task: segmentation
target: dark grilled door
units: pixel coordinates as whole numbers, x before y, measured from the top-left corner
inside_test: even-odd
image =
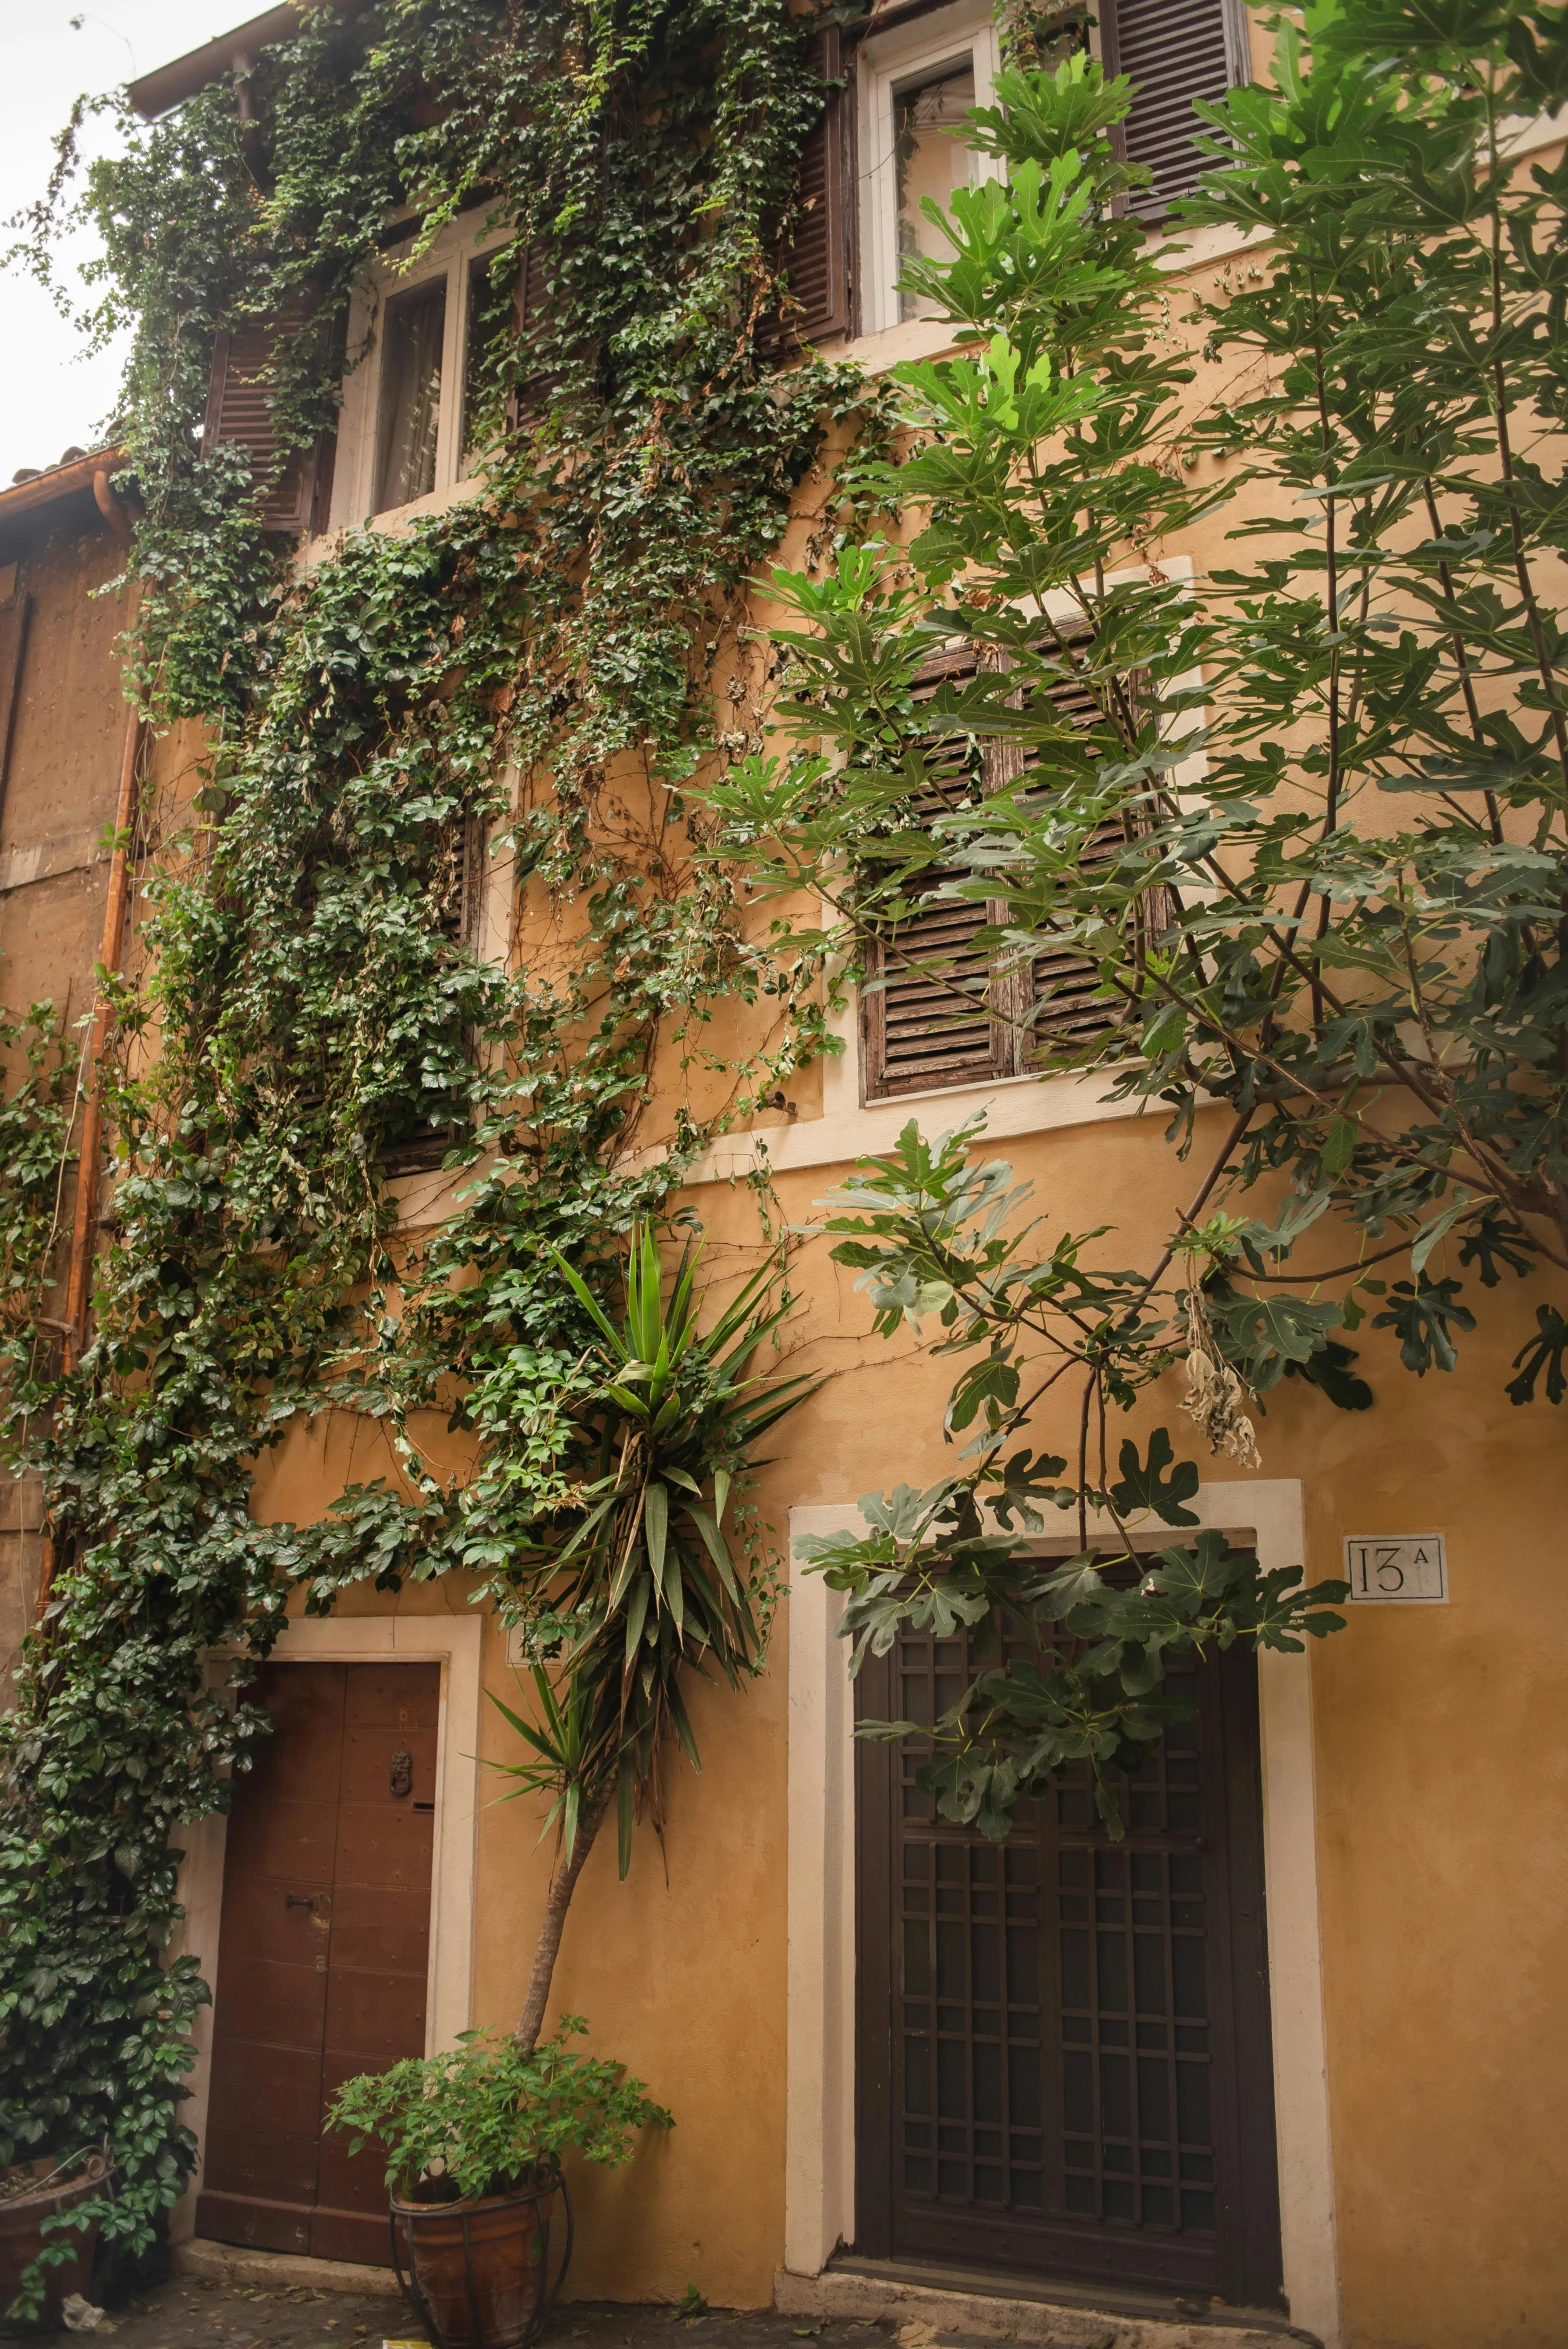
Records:
[[[346,2135],[322,2133],[323,2114],[345,2079],[424,2050],[439,1684],[436,1664],[275,1664],[264,1667],[256,1692],[275,1722],[252,1770],[236,1781],[227,1838],[207,2138],[196,2231],[203,2236],[280,2251],[387,2264],[385,2177],[374,2147],[350,2158]]]
[[[1127,1836],[1117,1843],[1098,1825],[1086,1780],[1028,1808],[1003,1846],[945,1822],[913,1785],[919,1745],[858,1747],[858,2247],[864,2254],[1027,2269],[1043,2276],[1276,2306],[1281,2280],[1264,1923],[1255,1660],[1235,1650],[1170,1677],[1199,1708],[1123,1791]],[[928,1722],[954,1702],[965,1682],[964,1644],[908,1636],[861,1680],[861,1714]]]

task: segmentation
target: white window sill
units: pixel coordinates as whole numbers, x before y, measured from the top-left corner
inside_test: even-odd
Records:
[[[408,504],[364,517],[361,521],[340,526],[302,542],[299,558],[301,566],[311,568],[335,555],[349,536],[361,531],[396,537],[408,533],[419,521],[443,513],[483,493],[488,481],[484,473],[477,473],[433,491]]]
[[[818,354],[826,360],[854,363],[870,376],[885,374],[897,365],[950,355],[956,347],[949,321],[917,318],[880,331],[821,343]],[[1173,276],[1191,273],[1217,264],[1239,252],[1269,241],[1266,230],[1237,231],[1223,225],[1159,234],[1149,242],[1157,266]]]
[[[912,1117],[926,1138],[951,1130],[977,1111],[985,1112],[985,1143],[1141,1115],[1147,1105],[1139,1100],[1109,1100],[1110,1071],[1094,1070],[1040,1078],[1023,1076],[900,1096],[861,1107],[727,1136],[710,1147],[685,1179],[684,1188],[736,1181],[765,1166],[772,1172],[848,1166],[862,1157],[888,1153]],[[623,1171],[635,1172],[659,1163],[666,1153],[660,1145],[634,1154],[623,1162]]]

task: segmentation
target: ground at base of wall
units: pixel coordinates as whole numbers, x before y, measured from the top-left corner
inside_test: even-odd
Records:
[[[178,2274],[167,2284],[135,2293],[118,2309],[106,2310],[92,2333],[53,2335],[50,2349],[85,2349],[112,2336],[112,2349],[381,2349],[381,2342],[418,2340],[423,2330],[391,2286],[385,2294],[343,2293],[283,2281],[271,2286]],[[709,2313],[688,2318],[670,2305],[567,2303],[556,2312],[543,2338],[544,2349],[804,2349],[888,2349],[889,2334],[868,2322],[802,2320],[764,2311]]]

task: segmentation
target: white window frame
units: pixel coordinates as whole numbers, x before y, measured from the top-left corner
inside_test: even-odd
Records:
[[[895,90],[912,81],[933,76],[945,65],[972,56],[977,106],[992,106],[1000,60],[998,34],[988,8],[965,5],[948,8],[867,40],[862,50],[857,80],[861,204],[862,332],[882,332],[901,323],[895,283],[899,265],[897,246],[897,183],[892,124]],[[976,180],[993,169],[990,158],[972,156],[971,173]]]
[[[382,527],[443,508],[477,479],[462,473],[464,381],[474,263],[507,242],[512,231],[485,209],[475,209],[446,225],[412,267],[400,267],[395,252],[375,261],[351,297],[347,348],[358,360],[345,379],[329,523],[331,531],[368,523]],[[387,306],[443,280],[446,290],[435,478],[431,491],[419,499],[375,513],[374,504],[382,367],[381,321]]]

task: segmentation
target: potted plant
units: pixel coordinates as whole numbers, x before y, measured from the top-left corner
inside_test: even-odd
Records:
[[[73,2294],[86,2294],[99,2232],[96,2219],[79,2216],[80,2207],[102,2192],[109,2181],[109,2161],[104,2153],[91,2148],[63,2157],[49,2156],[18,2162],[0,2172],[0,2327],[54,2331],[61,2325],[63,2302]]]
[[[597,2163],[625,2161],[636,2129],[671,2126],[671,2117],[617,2064],[568,2049],[567,2040],[588,2028],[580,2017],[565,2016],[552,2036],[528,2050],[514,2037],[466,2033],[456,2048],[346,2082],[329,2114],[329,2126],[351,2130],[353,2152],[374,2138],[385,2148],[394,2265],[437,2349],[524,2349],[548,2316],[571,2254],[571,2214],[559,2156],[570,2146]],[[554,2286],[547,2286],[551,2205],[559,2194],[565,2215],[564,2243]]]

